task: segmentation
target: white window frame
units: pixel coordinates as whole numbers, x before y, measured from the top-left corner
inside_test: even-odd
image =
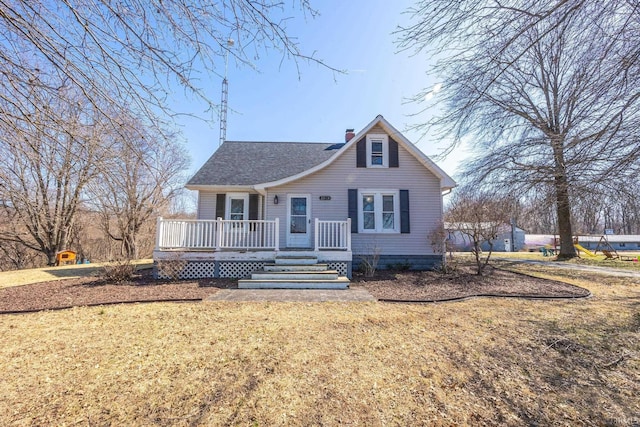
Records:
[[[243,208],[243,220],[247,220],[248,216],[249,194],[247,193],[226,193],[225,214],[225,220],[231,220],[231,199],[241,199],[244,201]]]
[[[367,134],[366,145],[367,167],[370,168],[389,168],[389,146],[388,135],[384,134]],[[382,165],[372,164],[372,142],[382,142]]]
[[[393,234],[400,233],[400,205],[399,190],[363,189],[358,190],[358,233],[376,233]],[[374,195],[374,207],[375,229],[364,229],[364,219],[363,202],[362,200],[365,195]],[[383,196],[387,196],[390,195],[394,197],[394,229],[383,229]]]

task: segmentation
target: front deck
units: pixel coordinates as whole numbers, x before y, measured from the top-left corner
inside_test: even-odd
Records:
[[[325,221],[315,218],[312,238],[313,248],[293,248],[281,247],[281,240],[279,219],[271,220],[246,220],[240,221],[219,219],[215,220],[183,220],[158,218],[156,246],[153,254],[155,271],[158,278],[198,279],[203,278],[243,278],[275,261],[276,257],[297,256],[315,257],[319,263],[327,264],[329,269],[338,271],[342,276],[351,277],[352,263],[350,220],[340,221]]]

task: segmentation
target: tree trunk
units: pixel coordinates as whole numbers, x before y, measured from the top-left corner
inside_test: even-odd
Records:
[[[575,258],[577,255],[573,242],[573,238],[571,218],[571,207],[564,159],[563,142],[561,138],[552,141],[553,147],[556,173],[554,183],[556,198],[556,204],[558,224],[558,232],[560,239],[560,251],[557,259],[566,259]]]
[[[45,253],[45,254],[47,258],[47,266],[55,266],[56,264],[56,251],[48,250]]]

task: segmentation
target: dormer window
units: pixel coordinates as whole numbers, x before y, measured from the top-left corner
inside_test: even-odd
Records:
[[[384,168],[389,167],[389,147],[388,136],[383,134],[371,134],[367,136],[367,167],[380,167]]]

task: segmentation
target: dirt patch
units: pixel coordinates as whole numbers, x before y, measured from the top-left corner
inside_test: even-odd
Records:
[[[584,288],[556,281],[543,279],[495,268],[488,266],[483,276],[478,276],[470,266],[460,266],[455,271],[446,274],[434,271],[412,272],[378,271],[374,277],[365,277],[361,274],[355,274],[352,287],[361,286],[365,288],[375,297],[382,300],[413,301],[443,301],[468,297],[479,296],[527,297],[536,298],[572,298],[589,296],[590,292]]]
[[[20,312],[115,303],[155,301],[185,301],[202,300],[220,289],[237,288],[237,281],[232,279],[204,279],[193,281],[154,281],[149,268],[138,272],[129,283],[114,284],[97,277],[89,277],[60,280],[0,289],[0,312]],[[418,272],[378,271],[374,277],[366,277],[356,272],[351,287],[365,287],[376,299],[403,301],[441,301],[474,296],[519,296],[545,298],[568,298],[589,296],[589,292],[583,288],[559,282],[532,277],[508,271],[490,268],[484,276],[476,276],[471,267],[461,266],[455,272],[447,274],[432,271]]]

